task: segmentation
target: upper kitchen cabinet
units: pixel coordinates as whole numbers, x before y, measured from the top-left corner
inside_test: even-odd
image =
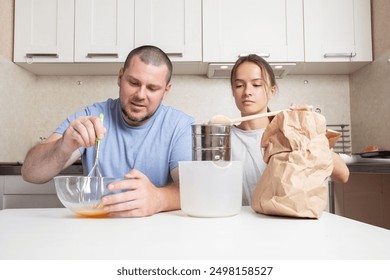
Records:
[[[75,43],[74,47],[75,51],[74,58],[75,62],[124,62],[129,52],[134,46],[134,0],[75,0]]]
[[[15,0],[15,7],[14,57],[15,62],[27,63],[42,62],[48,63],[57,62],[73,62],[74,26],[74,1],[64,0]]]
[[[255,53],[263,57],[270,62],[298,62],[304,60],[303,17],[303,0],[203,0],[203,61],[208,62],[235,62],[240,55]]]
[[[166,52],[174,63],[178,62],[174,68],[174,73],[189,74],[204,74],[202,59],[202,29],[201,0],[15,0],[15,24],[14,61],[24,68],[38,75],[108,75],[117,74],[128,54],[134,47],[147,44],[158,46]]]
[[[202,61],[202,33],[201,0],[135,0],[135,47],[147,44],[156,45],[166,52],[173,62],[178,61]]]
[[[305,50],[305,62],[353,62],[372,61],[371,19],[370,4],[370,0],[304,0],[304,10]]]

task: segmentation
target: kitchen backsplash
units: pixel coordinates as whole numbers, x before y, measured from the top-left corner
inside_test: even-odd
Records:
[[[1,80],[0,89],[1,99],[0,108],[1,126],[0,135],[2,146],[0,153],[0,161],[14,161],[23,160],[28,149],[39,141],[41,137],[46,137],[70,114],[93,102],[118,97],[117,77],[113,76],[34,76],[0,55],[0,66]],[[308,103],[320,108],[327,119],[328,123],[350,123],[349,84],[349,79],[347,75],[310,75],[300,76],[296,75],[277,80],[279,90],[271,102],[271,109],[276,110],[286,108],[292,103]],[[171,91],[165,99],[165,104],[170,105],[182,110],[195,117],[196,122],[204,122],[214,115],[223,114],[232,117],[240,116],[235,106],[228,79],[208,79],[204,76],[173,76]]]
[[[374,62],[361,69],[353,74],[350,79],[351,121],[353,125],[352,134],[354,152],[361,152],[365,147],[373,145],[385,150],[390,150],[390,132],[389,128],[390,112],[389,108],[390,98],[390,48],[380,56],[376,57]]]

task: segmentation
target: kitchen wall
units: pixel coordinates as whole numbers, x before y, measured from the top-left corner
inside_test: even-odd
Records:
[[[0,68],[2,79],[0,88],[1,100],[0,106],[1,126],[0,137],[3,143],[3,147],[0,151],[0,161],[14,161],[23,159],[25,154],[30,147],[39,141],[39,137],[47,137],[67,115],[95,101],[118,97],[118,89],[115,76],[34,76],[3,57],[0,57]],[[279,85],[279,91],[271,102],[271,108],[275,110],[286,108],[292,103],[308,103],[321,107],[329,123],[349,123],[349,80],[347,75],[316,76],[291,76],[277,81]],[[238,116],[230,90],[229,79],[208,79],[203,76],[182,76],[174,76],[172,80],[173,88],[166,98],[165,103],[176,107],[195,117],[197,122],[207,121],[211,116],[222,113],[231,117]]]
[[[374,59],[376,59],[389,50],[390,46],[390,37],[388,32],[390,25],[390,17],[388,16],[390,12],[390,4],[388,0],[371,0],[372,22],[373,51]]]
[[[35,76],[12,63],[13,27],[13,1],[0,1],[0,111],[1,123],[0,136],[1,142],[0,161],[15,161],[22,160],[30,147],[38,142],[40,138],[48,136],[67,115],[95,101],[118,96],[118,90],[115,76]],[[277,80],[280,90],[271,102],[271,109],[277,110],[288,107],[292,103],[309,103],[321,108],[328,122],[332,124],[350,123],[350,80],[348,75],[294,75]],[[165,103],[176,107],[194,116],[197,122],[204,122],[214,115],[222,113],[231,117],[237,117],[238,113],[234,106],[228,79],[208,79],[204,76],[184,75],[173,76],[173,87],[166,99]]]
[[[362,151],[366,146],[375,145],[382,149],[390,150],[390,132],[389,128],[390,114],[389,106],[390,102],[390,64],[388,60],[390,57],[390,50],[376,58],[374,62],[355,73],[351,75],[350,84],[351,89],[350,94],[353,149],[356,152]]]
[[[370,145],[376,145],[383,149],[390,149],[390,132],[389,128],[390,112],[389,108],[390,98],[390,38],[389,34],[390,20],[389,16],[390,12],[390,1],[386,0],[371,0],[372,11],[373,49],[374,62],[352,74],[350,78],[350,88],[351,116],[353,147],[353,152],[358,152]]]
[[[33,105],[36,80],[35,76],[17,67],[10,61],[0,56],[0,141],[1,145],[0,152],[0,162],[15,161],[23,159],[27,147],[31,146],[31,133],[34,128],[34,111],[35,109]]]
[[[13,42],[12,44],[13,37],[13,24],[14,4],[14,0],[0,0],[0,55],[4,56],[11,61],[12,55]]]

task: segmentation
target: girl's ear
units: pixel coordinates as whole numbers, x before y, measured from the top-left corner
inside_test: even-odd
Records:
[[[272,86],[271,89],[271,94],[273,97],[276,93],[276,89],[277,90],[276,86]]]
[[[272,86],[271,89],[270,87],[268,91],[267,89],[267,97],[269,101],[275,94],[276,92],[276,86]]]

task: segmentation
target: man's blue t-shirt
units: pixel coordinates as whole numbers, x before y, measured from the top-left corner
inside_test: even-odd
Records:
[[[122,177],[133,169],[137,169],[146,175],[155,186],[162,186],[172,181],[170,171],[178,166],[178,162],[192,160],[192,144],[191,125],[195,120],[186,114],[171,107],[161,104],[155,114],[143,126],[131,126],[126,123],[122,116],[119,99],[108,99],[107,101],[93,104],[67,118],[56,130],[55,133],[63,134],[69,125],[71,121],[80,116],[99,116],[101,112],[105,115],[103,124],[106,129],[106,136],[102,139],[100,144],[99,163],[103,176],[108,177]],[[84,175],[88,174],[94,163],[95,147],[89,148],[80,148],[84,172]]]

